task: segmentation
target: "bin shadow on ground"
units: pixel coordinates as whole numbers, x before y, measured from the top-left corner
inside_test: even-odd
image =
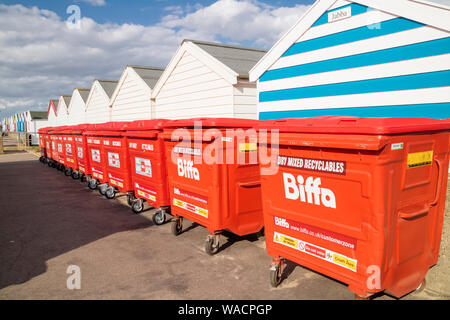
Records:
[[[224,231],[221,235],[221,243],[217,253],[219,253],[225,250],[236,243],[241,241],[256,242],[258,241],[260,237],[264,236],[260,233],[251,234],[243,236],[239,236],[233,233],[228,231]],[[226,241],[223,240],[225,239]]]
[[[124,206],[117,201],[110,201],[102,197],[95,191],[90,191],[85,184],[67,177],[63,173],[42,164],[31,155],[29,161],[13,162],[7,162],[6,158],[0,158],[0,203],[0,270],[0,289],[11,285],[23,283],[47,271],[46,261],[65,253],[115,233],[149,227],[153,225],[151,220],[124,210]]]

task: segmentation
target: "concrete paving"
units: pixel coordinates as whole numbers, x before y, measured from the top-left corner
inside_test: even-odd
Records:
[[[134,215],[126,204],[124,197],[114,200],[108,200],[95,191],[90,191],[84,184],[67,177],[62,173],[38,162],[36,156],[26,152],[9,151],[0,157],[0,299],[226,299],[340,299],[345,300],[355,298],[344,284],[292,263],[288,263],[288,277],[276,290],[269,285],[269,265],[271,261],[265,250],[264,238],[253,236],[238,238],[228,235],[222,236],[222,250],[212,258],[204,252],[204,243],[208,232],[202,227],[185,221],[185,232],[175,238],[170,232],[170,223],[162,226],[154,226],[151,221],[153,211],[147,210],[141,215]],[[81,290],[71,290],[67,289],[68,268],[73,265],[78,266],[81,272]],[[434,299],[439,298],[423,292],[410,294],[402,299]],[[386,295],[380,295],[375,299],[393,299]]]

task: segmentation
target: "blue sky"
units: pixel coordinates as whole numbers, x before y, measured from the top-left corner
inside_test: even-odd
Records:
[[[130,23],[144,25],[151,25],[158,21],[163,17],[168,14],[170,8],[179,7],[185,8],[190,7],[192,11],[200,5],[205,7],[213,4],[217,0],[201,0],[193,1],[171,0],[151,0],[153,1],[137,0],[128,1],[124,0],[78,0],[74,1],[66,0],[30,0],[26,1],[14,0],[0,0],[0,3],[9,4],[21,4],[28,7],[36,6],[40,8],[53,11],[61,17],[68,16],[66,10],[70,5],[75,4],[79,6],[83,15],[91,18],[100,23],[119,23],[117,24]],[[269,1],[263,0],[262,2],[275,7],[292,7],[299,4],[311,5],[315,0],[283,0]],[[104,3],[102,6],[97,3]]]
[[[62,94],[71,94],[74,88],[90,88],[95,79],[118,80],[126,65],[165,67],[175,53],[183,39],[191,39],[244,45],[268,50],[309,8],[314,0],[200,0],[192,1],[168,0],[143,1],[107,0],[0,0],[0,106],[0,119],[27,110],[46,110],[50,99],[56,99]],[[67,22],[70,16],[66,11],[70,5],[78,5],[82,14],[77,27]]]

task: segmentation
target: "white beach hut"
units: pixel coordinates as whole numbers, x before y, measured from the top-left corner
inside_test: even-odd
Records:
[[[69,124],[68,121],[69,120],[68,113],[68,107],[70,103],[71,97],[71,95],[61,95],[58,101],[57,109],[56,114],[56,125],[54,126],[65,126]]]
[[[109,105],[112,95],[119,81],[103,80],[95,80],[90,91],[86,104],[86,123],[102,123],[111,121],[111,109]]]
[[[29,135],[30,139],[30,144],[33,145],[38,145],[39,143],[39,139],[38,130],[40,129],[48,126],[47,113],[48,112],[36,111],[28,111],[26,112],[25,113],[25,118],[26,126],[25,124],[26,131]]]
[[[89,95],[90,89],[76,88],[73,92],[68,108],[68,125],[73,125],[82,124],[86,123],[86,102]]]
[[[154,86],[160,77],[164,69],[159,68],[138,66],[127,66],[124,71],[111,97],[109,105],[111,109],[111,121],[127,121],[148,119],[152,119],[152,109],[151,94]]]
[[[248,72],[263,56],[267,51],[258,49],[215,43],[188,40],[184,40],[180,46],[153,90],[152,98],[155,102],[154,111],[154,117],[172,119],[194,117],[223,117],[256,119],[257,115],[256,108],[257,101],[256,94],[256,85],[249,82]]]
[[[53,127],[57,125],[57,111],[58,101],[57,99],[53,99],[49,101],[49,104],[47,114],[47,123],[48,127]]]

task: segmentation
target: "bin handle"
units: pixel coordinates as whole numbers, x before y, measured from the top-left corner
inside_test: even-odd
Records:
[[[398,216],[404,219],[411,219],[425,215],[429,212],[430,209],[427,205],[425,206],[419,210],[409,213],[402,212],[400,211]]]
[[[436,162],[438,171],[438,175],[437,188],[435,198],[431,204],[430,202],[430,207],[433,206],[434,206],[438,203],[441,191],[442,179],[443,174],[442,169],[442,165],[440,161],[436,158],[433,160]]]
[[[251,182],[239,183],[238,186],[244,188],[250,188],[259,187],[261,186],[261,182],[259,181],[255,181],[257,182]]]

